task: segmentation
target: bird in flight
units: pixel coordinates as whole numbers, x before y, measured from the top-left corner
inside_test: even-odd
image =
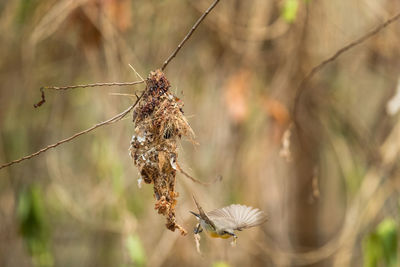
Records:
[[[237,237],[234,231],[239,231],[259,225],[267,221],[267,217],[264,212],[256,208],[238,204],[234,204],[208,212],[204,212],[202,208],[193,195],[193,199],[199,212],[197,213],[190,211],[199,221],[199,222],[194,231],[195,234],[202,232],[204,228],[211,237],[226,239],[232,237],[235,244]]]

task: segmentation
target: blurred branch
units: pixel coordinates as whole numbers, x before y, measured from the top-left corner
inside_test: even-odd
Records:
[[[116,82],[102,83],[84,84],[80,85],[64,86],[60,87],[54,86],[42,87],[40,88],[41,94],[41,99],[38,103],[34,104],[35,108],[39,107],[46,102],[45,98],[44,89],[49,90],[66,90],[80,88],[94,87],[109,86],[119,86],[134,85],[144,83],[144,82],[143,78],[142,81],[126,82]]]
[[[209,18],[205,23],[209,26],[209,28],[217,32],[222,34],[227,35],[228,45],[231,45],[232,39],[249,42],[259,42],[278,38],[279,37],[288,32],[290,28],[290,24],[283,20],[281,16],[274,19],[270,24],[266,25],[265,26],[263,22],[261,25],[253,25],[247,22],[244,26],[237,23],[232,23],[232,19],[225,13],[216,13],[213,18]],[[190,1],[189,3],[197,10],[200,12],[204,9],[204,4],[200,1]],[[257,0],[253,4],[258,6]],[[266,20],[264,13],[263,19]],[[251,18],[252,21],[255,18]],[[274,2],[270,2],[270,4]]]
[[[136,102],[127,109],[124,111],[105,121],[99,123],[83,131],[77,133],[67,138],[43,148],[36,152],[13,161],[7,163],[0,166],[0,169],[10,166],[15,164],[32,158],[39,155],[44,152],[52,148],[54,148],[60,145],[68,142],[82,135],[90,132],[102,126],[114,123],[120,120],[126,116],[138,103],[144,94],[145,90],[144,90],[142,94],[137,98]]]
[[[210,6],[195,23],[187,34],[184,38],[179,44],[172,54],[166,59],[161,68],[162,72],[166,68],[169,63],[176,55],[180,50],[188,39],[190,38],[193,33],[204,19],[218,3],[219,1],[220,0],[215,0]]]
[[[319,71],[324,68],[327,64],[331,63],[344,53],[374,36],[382,30],[400,18],[400,13],[398,13],[392,17],[381,24],[371,31],[354,41],[350,43],[338,50],[330,57],[324,60],[320,63],[311,69],[311,70],[304,78],[301,82],[297,90],[294,102],[293,115],[294,120],[296,123],[296,115],[300,99],[305,90],[305,86],[310,79]]]
[[[337,236],[336,236],[319,248],[306,252],[287,252],[274,245],[273,239],[264,244],[256,243],[264,252],[277,258],[284,258],[292,261],[297,265],[308,265],[316,263],[328,258],[334,256],[334,261],[333,266],[349,266],[351,261],[351,248],[353,248],[360,236],[368,226],[382,211],[387,200],[395,194],[397,196],[400,189],[400,184],[393,181],[393,174],[398,173],[400,166],[397,157],[400,152],[400,146],[397,141],[400,136],[400,123],[398,122],[392,129],[377,153],[382,160],[379,164],[368,169],[362,180],[359,190],[352,200],[348,205],[343,225]],[[333,150],[337,147],[333,145]]]
[[[359,235],[363,233],[373,219],[377,217],[379,213],[383,208],[387,200],[395,193],[399,190],[398,186],[390,178],[386,178],[382,184],[381,181],[382,177],[385,177],[385,172],[372,167],[365,176],[359,191],[347,210],[344,223],[339,233],[325,244],[318,248],[307,252],[287,252],[275,245],[273,240],[270,240],[264,244],[256,243],[258,247],[268,254],[278,259],[283,258],[291,260],[295,264],[300,266],[314,264],[333,256],[335,260],[334,266],[349,266],[350,262],[342,263],[342,259],[349,260],[348,257],[352,254],[350,249],[359,239]],[[398,166],[389,166],[391,167],[398,168]]]
[[[30,44],[34,45],[43,40],[55,32],[74,10],[88,2],[88,0],[64,0],[62,1],[58,1],[40,20],[38,24],[34,28],[30,37]]]

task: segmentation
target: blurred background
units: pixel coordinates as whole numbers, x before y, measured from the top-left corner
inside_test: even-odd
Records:
[[[165,218],[155,213],[152,185],[137,186],[138,171],[127,153],[134,128],[131,115],[118,123],[103,127],[30,160],[0,170],[0,266],[345,266],[398,266],[399,195],[400,183],[399,153],[400,149],[399,95],[400,23],[396,22],[326,66],[307,83],[293,116],[296,91],[304,77],[313,67],[349,43],[400,11],[400,2],[388,0],[307,0],[222,0],[165,70],[173,92],[185,102],[184,112],[195,132],[198,146],[182,139],[178,161],[185,171],[206,183],[222,175],[222,180],[207,187],[192,182],[181,174],[177,175],[178,192],[177,219],[190,233],[185,237],[165,229]],[[130,96],[143,89],[143,85],[136,86],[91,88],[57,92],[47,91],[47,103],[35,110],[32,105],[40,100],[39,87],[115,81],[134,81],[139,79],[127,64],[131,64],[143,76],[160,67],[211,1],[151,0],[0,0],[0,164],[19,158],[111,117],[127,108],[135,100]],[[207,211],[236,202],[260,208],[268,213],[269,221],[261,226],[240,232],[237,247],[231,247],[228,240],[212,239],[202,235],[201,243],[202,255],[197,254],[192,232],[197,220],[187,211],[195,209],[192,193]]]

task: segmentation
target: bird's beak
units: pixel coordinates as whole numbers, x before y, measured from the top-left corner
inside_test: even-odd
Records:
[[[188,211],[191,213],[196,217],[199,219],[200,219],[200,215],[192,211]]]
[[[232,236],[232,237],[236,239],[237,237],[237,235],[236,234],[227,232],[228,234]]]

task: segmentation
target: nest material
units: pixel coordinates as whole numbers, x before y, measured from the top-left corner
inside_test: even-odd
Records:
[[[131,141],[130,154],[133,159],[134,163],[138,168],[142,179],[146,183],[154,185],[154,196],[156,200],[155,208],[159,214],[163,214],[167,219],[166,227],[172,231],[179,230],[183,236],[187,233],[185,229],[176,223],[175,213],[176,199],[179,194],[175,191],[177,164],[177,142],[183,135],[193,141],[194,134],[185,117],[182,110],[183,102],[178,98],[169,92],[170,84],[161,70],[157,70],[150,73],[149,77],[146,81],[147,87],[145,92],[137,107],[134,109],[133,121],[135,125],[135,132]]]

